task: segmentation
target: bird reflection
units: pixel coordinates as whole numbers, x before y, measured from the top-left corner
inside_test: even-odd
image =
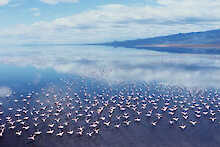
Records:
[[[181,130],[184,131],[188,129],[197,127],[202,119],[207,119],[210,124],[220,124],[218,115],[220,111],[220,102],[219,91],[215,89],[210,89],[184,88],[177,86],[164,85],[157,83],[131,82],[115,85],[89,80],[88,81],[84,78],[73,80],[64,78],[60,80],[66,85],[64,87],[60,87],[54,84],[53,84],[48,88],[43,88],[38,92],[33,92],[28,95],[23,94],[16,98],[7,100],[8,104],[13,105],[8,108],[4,107],[4,100],[1,101],[0,110],[0,137],[4,137],[6,130],[13,133],[17,137],[28,134],[27,140],[35,141],[37,136],[48,135],[52,135],[57,137],[70,136],[74,137],[83,136],[94,137],[101,134],[105,131],[112,130],[117,131],[124,127],[130,127],[137,125],[152,126],[152,128],[158,128],[165,120],[168,127],[172,126]]]

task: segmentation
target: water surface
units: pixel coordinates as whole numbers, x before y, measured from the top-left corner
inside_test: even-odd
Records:
[[[108,147],[121,146],[158,147],[162,146],[205,147],[209,146],[214,147],[220,146],[219,121],[219,109],[220,55],[196,54],[183,54],[124,48],[118,48],[95,46],[22,46],[18,47],[5,47],[0,50],[0,111],[4,113],[0,115],[2,128],[5,128],[3,135],[0,139],[0,146],[75,146],[90,147],[95,146]],[[41,135],[36,135],[35,141],[27,139],[37,131],[41,131]],[[56,124],[52,128],[54,131],[53,135],[45,133],[50,129],[49,124]],[[84,127],[83,135],[76,134],[80,126]],[[94,128],[90,126],[96,121],[100,122]],[[19,131],[23,131],[21,137],[15,134]],[[56,135],[61,132],[65,132],[62,137]],[[75,133],[71,135],[66,132],[71,130]],[[104,122],[110,122],[111,126],[106,126]],[[94,129],[99,129],[99,133],[95,133]],[[103,108],[101,113],[96,112],[101,108]],[[179,127],[186,125],[185,130]],[[31,128],[25,130],[26,125]],[[16,127],[10,130],[11,125]],[[198,124],[192,125],[192,121]],[[59,128],[62,124],[65,128]],[[85,120],[91,119],[88,123]],[[114,112],[110,112],[113,107]],[[126,122],[131,122],[127,126]],[[156,126],[152,125],[156,121]],[[136,120],[140,117],[140,121]],[[176,117],[178,120],[174,121]]]

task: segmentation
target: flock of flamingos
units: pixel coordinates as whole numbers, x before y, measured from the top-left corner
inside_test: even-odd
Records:
[[[185,88],[177,86],[165,85],[154,82],[150,83],[140,82],[123,82],[119,84],[109,84],[106,82],[101,82],[94,80],[88,80],[81,77],[77,79],[61,79],[65,86],[61,86],[54,84],[50,84],[46,87],[42,88],[37,91],[31,91],[27,94],[13,92],[12,96],[0,98],[0,137],[6,137],[10,134],[18,137],[23,136],[28,140],[34,142],[39,135],[57,136],[58,139],[63,136],[80,137],[86,136],[91,137],[102,135],[103,131],[114,129],[116,130],[122,127],[129,127],[141,123],[147,126],[156,127],[160,125],[161,121],[166,121],[167,127],[176,127],[183,131],[187,131],[187,129],[192,129],[200,125],[200,121],[206,121],[211,124],[216,124],[220,126],[220,91],[216,89]]]

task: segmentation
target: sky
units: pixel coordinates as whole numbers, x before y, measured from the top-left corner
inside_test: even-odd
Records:
[[[0,45],[9,44],[60,43],[91,43],[142,38],[145,38],[171,34],[201,31],[216,29],[220,28],[220,0],[0,0]]]

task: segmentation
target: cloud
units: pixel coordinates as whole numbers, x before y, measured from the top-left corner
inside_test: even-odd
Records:
[[[40,12],[35,12],[37,13],[33,13],[34,16],[40,16]]]
[[[0,6],[3,6],[8,4],[9,2],[9,0],[1,0],[0,2]]]
[[[30,11],[36,12],[34,11],[39,11],[39,8],[30,8]]]
[[[41,14],[39,8],[32,8],[28,9],[30,10],[33,16],[40,16]]]
[[[60,3],[76,3],[80,0],[40,0],[40,1],[45,3],[54,5]]]
[[[12,90],[8,87],[0,87],[0,97],[6,97],[11,95],[12,94]]]
[[[96,9],[87,10],[71,16],[59,18],[51,21],[42,21],[36,22],[30,25],[19,25],[14,28],[5,29],[0,31],[0,42],[8,42],[4,39],[16,40],[16,42],[21,43],[43,42],[56,43],[76,43],[100,42],[116,40],[121,40],[141,38],[172,34],[182,32],[182,33],[198,31],[202,31],[219,28],[220,24],[220,1],[214,0],[203,0],[199,1],[183,0],[182,1],[176,0],[157,0],[155,5],[131,5],[111,4],[98,6]]]

